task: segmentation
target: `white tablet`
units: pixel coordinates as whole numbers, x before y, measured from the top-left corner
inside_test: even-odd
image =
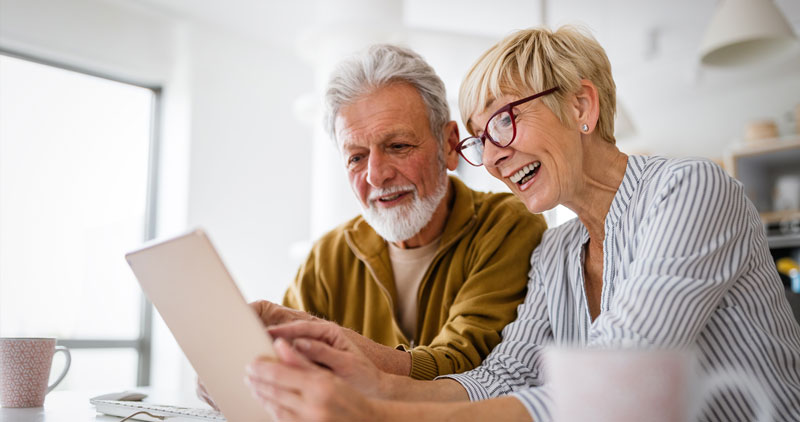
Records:
[[[272,421],[270,415],[252,396],[244,381],[246,365],[259,356],[274,356],[271,339],[254,311],[249,307],[210,241],[203,231],[198,229],[181,236],[147,245],[125,256],[146,295],[161,315],[188,359],[225,417],[231,422]]]

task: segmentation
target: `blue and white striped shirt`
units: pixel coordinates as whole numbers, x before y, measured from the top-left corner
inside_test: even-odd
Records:
[[[527,297],[518,308],[518,318],[503,330],[503,340],[478,368],[466,373],[446,376],[462,383],[472,401],[509,394],[520,399],[536,422],[550,420],[552,404],[542,372],[542,352],[546,346],[631,347],[695,348],[703,372],[734,369],[747,372],[763,383],[774,405],[774,416],[780,420],[800,421],[800,328],[792,315],[782,285],[769,252],[763,227],[754,206],[746,199],[742,186],[715,164],[701,160],[630,156],[624,178],[613,200],[605,222],[603,281],[600,315],[592,323],[584,293],[583,246],[590,239],[586,228],[576,219],[547,231],[532,256]],[[752,420],[756,411],[745,394],[727,390],[706,406],[703,420]]]

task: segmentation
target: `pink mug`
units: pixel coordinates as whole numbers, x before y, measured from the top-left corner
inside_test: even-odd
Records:
[[[45,395],[54,389],[64,378],[70,366],[71,358],[68,348],[62,346],[56,346],[56,338],[0,338],[0,406],[17,408],[24,407],[38,407],[43,406]],[[54,383],[48,385],[51,366],[54,354],[59,351],[64,352],[66,362],[62,371]]]
[[[673,350],[576,348],[551,347],[546,352],[544,363],[554,405],[554,420],[560,422],[588,421],[599,422],[672,422],[701,420],[705,402],[722,390],[732,388],[747,392],[757,410],[756,421],[772,421],[773,408],[765,389],[756,380],[741,372],[720,370],[710,374],[700,374],[695,351]]]

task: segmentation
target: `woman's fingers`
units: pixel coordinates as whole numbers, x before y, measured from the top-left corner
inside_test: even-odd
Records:
[[[374,419],[374,409],[361,393],[341,381],[329,371],[325,370],[307,360],[303,367],[290,365],[287,361],[304,358],[285,341],[278,341],[276,345],[276,352],[282,360],[257,360],[248,365],[246,381],[254,397],[267,408],[273,412],[278,420],[367,420]],[[336,350],[321,342],[309,343],[309,350],[330,351],[347,354]]]
[[[279,388],[302,391],[310,377],[324,376],[326,373],[321,369],[312,364],[312,367],[300,367],[287,365],[280,362],[258,359],[247,366],[246,373],[251,380],[275,386]],[[276,349],[283,346],[276,346]]]
[[[252,395],[261,403],[272,410],[280,419],[287,419],[287,416],[291,416],[296,415],[298,410],[302,410],[303,405],[303,401],[299,393],[294,390],[283,389],[267,383],[260,382],[249,377],[245,379],[250,388]],[[295,416],[288,419],[297,419]]]

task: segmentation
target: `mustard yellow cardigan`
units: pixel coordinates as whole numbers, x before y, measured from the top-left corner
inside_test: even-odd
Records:
[[[501,330],[516,317],[516,307],[524,300],[532,251],[539,243],[546,225],[542,216],[532,214],[511,194],[474,192],[452,175],[450,179],[455,194],[439,248],[419,287],[417,339],[407,339],[395,319],[396,292],[386,242],[359,216],[331,231],[318,240],[285,295],[283,305],[309,312],[354,330],[381,344],[410,351],[412,358],[411,377],[418,379],[432,379],[439,375],[462,372],[476,367],[501,340]]]

